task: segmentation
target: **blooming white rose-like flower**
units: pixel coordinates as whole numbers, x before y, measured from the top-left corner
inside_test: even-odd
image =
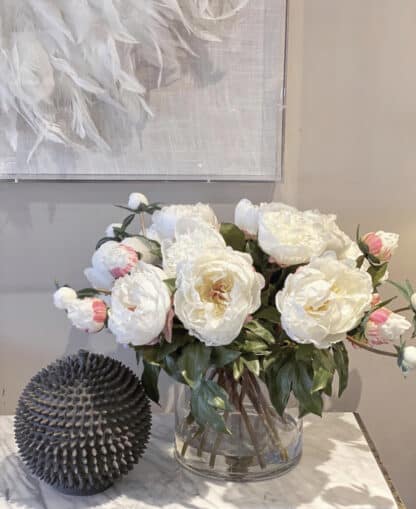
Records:
[[[147,198],[144,194],[138,193],[132,193],[129,195],[128,204],[128,208],[132,209],[133,210],[137,210],[141,204],[146,205],[146,207],[149,203]]]
[[[92,258],[92,267],[85,269],[84,273],[89,282],[96,288],[111,289],[115,279],[122,277],[132,271],[138,262],[138,256],[135,250],[130,246],[114,241],[108,241],[103,244],[95,252]]]
[[[169,278],[176,278],[177,266],[185,260],[193,258],[210,249],[221,248],[226,248],[225,240],[219,232],[208,225],[186,217],[178,220],[176,225],[175,234],[175,240],[165,239],[161,244],[163,263],[163,269]]]
[[[69,319],[75,327],[89,333],[95,333],[100,331],[104,328],[107,317],[107,306],[103,300],[96,298],[85,298],[83,299],[77,299],[72,301],[69,305],[67,309]]]
[[[55,307],[62,310],[66,310],[71,302],[77,299],[77,294],[75,290],[69,287],[64,286],[55,291],[53,298]]]
[[[121,228],[123,224],[119,223],[112,223],[106,228],[105,233],[106,237],[115,237],[114,227],[115,228]]]
[[[410,322],[404,317],[399,314],[393,312],[386,307],[382,307],[372,312],[367,320],[364,333],[370,345],[378,345],[387,343],[391,341],[398,340],[405,332],[411,328]]]
[[[356,268],[351,261],[338,261],[334,252],[327,252],[323,256],[313,258],[309,265],[301,267],[294,273],[287,277],[284,287],[276,296],[276,307],[281,313],[282,327],[291,339],[299,343],[312,343],[318,348],[328,348],[331,344],[346,339],[346,333],[358,325],[364,316],[365,312],[369,310],[372,299],[373,287],[370,275]]]
[[[145,345],[153,342],[160,334],[165,326],[171,306],[171,297],[168,289],[163,280],[166,276],[161,269],[140,261],[132,273],[117,280],[114,285],[111,297],[111,307],[109,314],[108,327],[116,337],[117,342],[124,344]]]
[[[177,268],[176,292],[174,298],[174,305],[176,314],[190,334],[196,337],[210,347],[230,344],[238,336],[248,316],[259,308],[261,304],[261,291],[265,283],[263,276],[254,270],[251,257],[246,254],[234,251],[230,248],[217,248],[205,251],[195,258],[183,261]]]
[[[259,205],[255,205],[249,199],[243,198],[237,205],[235,210],[234,219],[235,224],[249,236],[256,236],[258,232],[260,211],[264,212],[269,211],[269,212],[282,210],[297,211],[297,209],[291,206],[278,202],[264,202]]]
[[[130,237],[123,240],[120,244],[127,246],[131,248],[136,252],[140,254],[140,259],[146,263],[152,264],[156,264],[159,260],[158,256],[152,252],[152,246],[150,242],[146,238],[142,237]]]
[[[403,350],[402,366],[401,366],[403,371],[406,372],[412,370],[416,368],[416,347],[414,346],[406,346]]]
[[[285,266],[295,265],[309,262],[313,256],[319,256],[329,249],[340,255],[352,243],[348,236],[341,231],[336,223],[336,216],[322,214],[318,211],[308,211],[302,212],[292,207],[282,207],[275,209],[265,208],[260,210],[258,239],[260,247],[280,265]]]
[[[259,214],[260,208],[258,205],[254,205],[250,200],[246,199],[242,199],[237,205],[235,209],[234,220],[235,225],[245,232],[247,234],[253,236],[257,235],[258,230],[259,218]]]
[[[362,241],[368,245],[369,253],[375,256],[382,262],[388,262],[396,250],[398,246],[399,238],[398,234],[381,231],[367,233],[367,234],[362,237]]]
[[[194,205],[172,205],[163,207],[162,209],[155,212],[152,216],[152,223],[149,230],[158,237],[161,241],[165,239],[174,239],[176,224],[179,219],[186,217],[208,224],[217,229],[219,226],[217,218],[211,207],[206,204],[198,203]]]

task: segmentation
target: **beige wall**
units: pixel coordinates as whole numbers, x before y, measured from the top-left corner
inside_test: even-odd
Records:
[[[95,239],[109,222],[123,215],[107,204],[122,202],[131,190],[142,190],[152,199],[165,202],[211,201],[221,218],[232,219],[233,204],[243,195],[257,201],[280,199],[302,207],[314,207],[337,212],[342,227],[352,235],[359,221],[363,230],[383,228],[401,233],[401,248],[392,265],[391,276],[397,280],[408,276],[416,283],[416,269],[414,265],[416,212],[414,195],[416,80],[414,49],[416,45],[416,3],[412,0],[290,0],[286,161],[284,182],[273,186],[265,184],[145,183],[141,184],[117,183],[34,183],[0,184],[0,413],[12,413],[20,390],[35,371],[63,353],[75,351],[81,346],[116,355],[130,364],[134,362],[131,352],[116,347],[110,335],[86,336],[70,329],[64,314],[55,311],[50,302],[54,279],[77,286],[84,285],[81,269],[87,265]],[[334,408],[360,411],[395,482],[410,508],[416,506],[414,475],[416,464],[415,400],[416,374],[404,380],[392,361],[363,352],[351,351],[351,385],[342,400],[333,404]]]

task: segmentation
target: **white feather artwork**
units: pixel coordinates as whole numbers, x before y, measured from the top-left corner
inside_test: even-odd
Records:
[[[216,31],[219,21],[224,21],[234,16],[248,4],[249,0],[1,0],[0,11],[0,128],[11,148],[16,152],[18,148],[18,121],[22,120],[36,135],[35,143],[27,149],[26,157],[29,162],[43,142],[50,142],[74,149],[84,149],[103,152],[111,151],[110,143],[97,120],[100,109],[111,109],[119,115],[124,115],[133,126],[153,115],[147,96],[149,89],[163,86],[179,78],[182,71],[182,57],[187,54],[195,56],[199,53],[193,47],[193,42],[198,39],[217,42],[221,40]],[[141,73],[142,68],[155,69],[153,82],[149,83],[149,72]]]

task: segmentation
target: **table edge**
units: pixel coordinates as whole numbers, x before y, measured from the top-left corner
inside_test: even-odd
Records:
[[[355,418],[357,423],[361,430],[367,442],[371,452],[377,463],[383,475],[388,486],[397,505],[397,509],[407,509],[405,504],[401,497],[390,476],[387,469],[382,462],[381,457],[378,451],[374,442],[369,433],[359,412],[352,412]]]

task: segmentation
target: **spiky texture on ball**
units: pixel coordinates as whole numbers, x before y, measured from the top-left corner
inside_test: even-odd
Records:
[[[139,380],[132,371],[114,359],[80,350],[77,355],[58,360],[34,376],[24,390],[19,401],[15,419],[15,439],[23,461],[34,475],[59,490],[70,494],[85,495],[101,492],[111,486],[113,482],[132,469],[144,452],[150,434],[151,422],[150,405]]]

